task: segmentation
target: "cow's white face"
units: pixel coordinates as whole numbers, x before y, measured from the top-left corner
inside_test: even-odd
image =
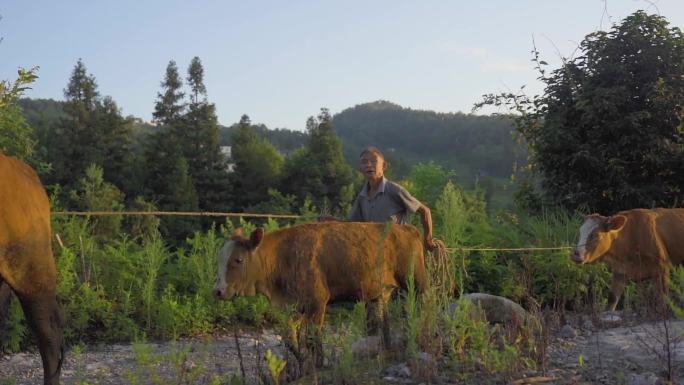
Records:
[[[230,258],[235,247],[235,241],[227,240],[219,252],[217,259],[218,261],[218,275],[215,287],[214,286],[213,292],[215,296],[221,299],[227,299],[227,289],[228,285],[226,279],[226,275]]]
[[[628,219],[622,215],[617,215],[610,217],[606,217],[595,214],[586,217],[585,221],[580,227],[578,243],[571,253],[571,258],[574,262],[583,264],[595,262],[601,258],[610,248],[614,239],[618,236],[618,233],[622,228]]]
[[[249,239],[244,238],[238,232],[230,239],[225,242],[219,253],[217,258],[218,264],[218,275],[215,287],[212,291],[215,297],[225,300],[238,296],[251,296],[256,295],[256,283],[259,277],[259,273],[258,264],[253,255],[263,236],[263,229],[257,229]]]

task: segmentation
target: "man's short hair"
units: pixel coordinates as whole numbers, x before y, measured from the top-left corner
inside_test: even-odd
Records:
[[[365,148],[364,148],[358,157],[362,157],[364,154],[369,153],[376,155],[378,157],[383,159],[384,162],[385,158],[381,151],[376,147],[374,146],[369,146]]]

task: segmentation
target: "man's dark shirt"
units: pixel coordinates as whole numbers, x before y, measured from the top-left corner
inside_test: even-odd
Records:
[[[383,177],[382,181],[375,196],[370,200],[368,193],[369,187],[367,183],[355,199],[349,218],[350,221],[361,222],[383,222],[392,221],[399,224],[409,224],[410,214],[415,212],[421,207],[422,203],[415,198],[403,187],[393,182],[389,181]]]

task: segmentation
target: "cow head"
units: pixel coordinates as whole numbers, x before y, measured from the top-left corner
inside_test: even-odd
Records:
[[[571,258],[574,262],[583,264],[595,262],[607,252],[620,231],[624,226],[627,221],[627,217],[623,215],[617,215],[606,217],[597,214],[593,214],[586,217],[584,222],[580,228],[580,232],[578,244],[573,250],[571,254]]]
[[[225,300],[238,296],[252,296],[256,294],[256,285],[259,275],[259,264],[254,254],[263,239],[264,231],[262,228],[257,228],[252,233],[249,238],[245,238],[242,234],[241,228],[237,230],[230,239],[226,240],[218,255],[218,276],[216,284],[213,290],[213,295],[217,298]]]

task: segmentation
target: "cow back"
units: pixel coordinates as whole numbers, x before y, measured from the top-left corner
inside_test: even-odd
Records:
[[[684,263],[684,209],[679,208],[677,209],[654,209],[657,215],[655,219],[655,227],[660,243],[670,262],[675,265],[679,265]]]
[[[424,256],[420,234],[415,227],[388,223],[325,222],[295,226],[267,235],[262,246],[266,247],[260,254],[273,255],[274,271],[278,285],[286,296],[294,297],[315,295],[317,293],[302,293],[303,288],[311,285],[302,285],[303,280],[319,279],[321,284],[317,290],[323,290],[329,293],[330,300],[351,299],[369,300],[379,297],[387,285],[406,287],[409,271],[414,270],[417,281],[416,285],[422,290],[425,286]]]

